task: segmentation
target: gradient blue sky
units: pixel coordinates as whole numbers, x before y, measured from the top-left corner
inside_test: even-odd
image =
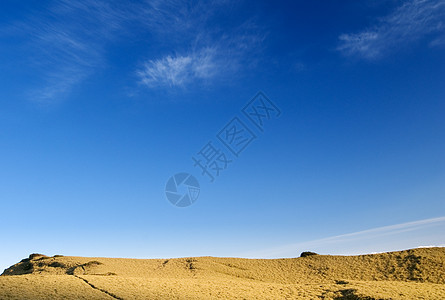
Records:
[[[0,4],[0,163],[1,235],[0,268],[5,268],[33,252],[82,256],[151,257],[203,256],[292,257],[306,250],[335,254],[363,253],[445,244],[445,84],[445,2],[436,0],[322,1],[135,1],[131,2],[96,0],[68,1],[4,1]],[[264,132],[211,184],[193,165],[192,157],[223,128],[260,89],[282,110],[282,116],[267,123]],[[195,205],[178,209],[168,202],[163,191],[169,177],[178,172],[191,172],[201,183],[201,194]]]

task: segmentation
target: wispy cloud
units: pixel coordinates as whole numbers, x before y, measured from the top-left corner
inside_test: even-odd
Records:
[[[363,31],[356,33],[343,34],[339,36],[340,44],[337,49],[346,55],[357,56],[367,59],[377,59],[388,53],[392,50],[399,49],[428,36],[435,35],[438,42],[442,39],[445,32],[445,1],[441,0],[408,0],[392,13],[385,17],[378,20],[376,25]],[[437,36],[442,36],[438,40]]]
[[[233,1],[196,1],[192,2],[180,0],[169,0],[167,1],[152,1],[145,13],[150,17],[146,24],[164,41],[168,40],[175,54],[164,53],[157,57],[143,61],[137,73],[140,82],[150,88],[161,87],[184,87],[195,82],[209,82],[216,78],[235,74],[243,66],[247,66],[255,61],[255,55],[261,48],[261,42],[265,39],[265,34],[251,19],[240,24],[233,24],[220,28],[211,21],[211,17],[224,13],[231,6],[235,5]]]
[[[166,0],[136,1],[129,3],[102,0],[50,1],[48,6],[32,13],[27,19],[17,23],[8,30],[10,34],[23,38],[28,56],[28,64],[41,81],[28,93],[33,100],[44,102],[53,102],[67,94],[73,88],[99,69],[107,65],[106,54],[115,41],[125,42],[128,37],[140,33],[149,33],[151,47],[147,57],[135,66],[139,82],[150,88],[161,87],[184,87],[196,81],[207,81],[230,74],[254,61],[248,56],[259,49],[264,36],[251,20],[219,28],[212,20],[215,16],[230,15],[229,10],[236,2],[227,0],[205,1]]]
[[[31,68],[37,72],[42,82],[29,93],[30,97],[34,100],[44,102],[52,102],[62,97],[78,83],[83,80],[96,69],[104,64],[103,54],[106,45],[123,27],[124,22],[130,18],[134,18],[135,14],[130,10],[132,6],[112,6],[109,2],[100,0],[76,1],[61,0],[56,2],[51,2],[49,6],[42,10],[35,12],[25,20],[14,24],[9,30],[12,34],[22,37],[26,42],[26,47],[31,53],[28,57],[28,62]]]
[[[337,245],[343,245],[349,243],[348,245],[354,244],[357,245],[370,241],[374,244],[379,242],[384,237],[392,236],[424,229],[434,226],[445,226],[445,216],[443,217],[433,218],[387,226],[380,227],[356,232],[329,237],[315,240],[287,245],[271,249],[266,249],[249,253],[241,256],[256,257],[277,257],[289,255],[289,253],[294,253],[297,249],[301,249],[305,250],[319,248],[328,248]],[[443,245],[444,241],[442,235],[440,235],[441,239],[438,243],[438,246]],[[418,247],[423,245],[418,244],[416,245],[412,245],[409,247]]]
[[[197,83],[208,83],[214,79],[232,76],[250,63],[254,63],[255,59],[255,55],[247,57],[259,49],[262,38],[260,35],[243,34],[235,35],[229,37],[224,35],[217,38],[197,42],[193,48],[187,50],[187,47],[177,47],[183,50],[185,54],[167,54],[159,58],[146,60],[137,72],[140,82],[150,88],[161,87],[178,87],[183,88],[190,84]]]
[[[152,60],[145,62],[142,70],[138,71],[138,75],[142,83],[150,87],[161,86],[183,86],[197,79],[207,79],[213,77],[218,67],[218,63],[215,57],[215,50],[213,49],[206,48],[197,53],[192,53],[185,56],[172,56],[168,55],[160,59]]]

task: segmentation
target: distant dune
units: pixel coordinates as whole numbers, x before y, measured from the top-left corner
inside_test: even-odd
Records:
[[[310,255],[305,257],[282,259],[256,259],[200,257],[169,259],[136,259],[47,256],[34,254],[5,270],[0,279],[0,299],[368,299],[445,299],[445,248],[421,248],[410,250],[378,254],[353,256]]]

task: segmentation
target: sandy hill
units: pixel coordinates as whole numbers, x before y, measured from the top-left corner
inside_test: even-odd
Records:
[[[44,255],[34,254],[5,270],[0,279],[0,299],[189,299],[371,299],[445,299],[445,248],[422,248],[403,251],[378,254],[353,256],[312,255],[305,257],[282,259],[252,259],[205,257],[166,259],[132,259],[71,257],[57,256],[49,257]]]

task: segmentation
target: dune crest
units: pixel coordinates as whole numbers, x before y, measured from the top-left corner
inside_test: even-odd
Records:
[[[445,299],[445,248],[419,248],[409,250],[377,254],[352,256],[311,255],[304,257],[280,259],[256,259],[203,257],[164,259],[143,259],[97,258],[55,256],[51,257],[38,254],[34,254],[5,270],[0,278],[0,299],[42,299],[37,295],[58,292],[52,296],[59,299],[78,291],[81,297],[83,289],[89,292],[89,299],[155,299],[185,298],[202,299],[217,298],[278,299],[282,298],[299,299],[317,298],[326,299],[414,299],[420,297],[431,299]],[[20,290],[13,288],[22,285]],[[40,282],[37,286],[32,282]]]

